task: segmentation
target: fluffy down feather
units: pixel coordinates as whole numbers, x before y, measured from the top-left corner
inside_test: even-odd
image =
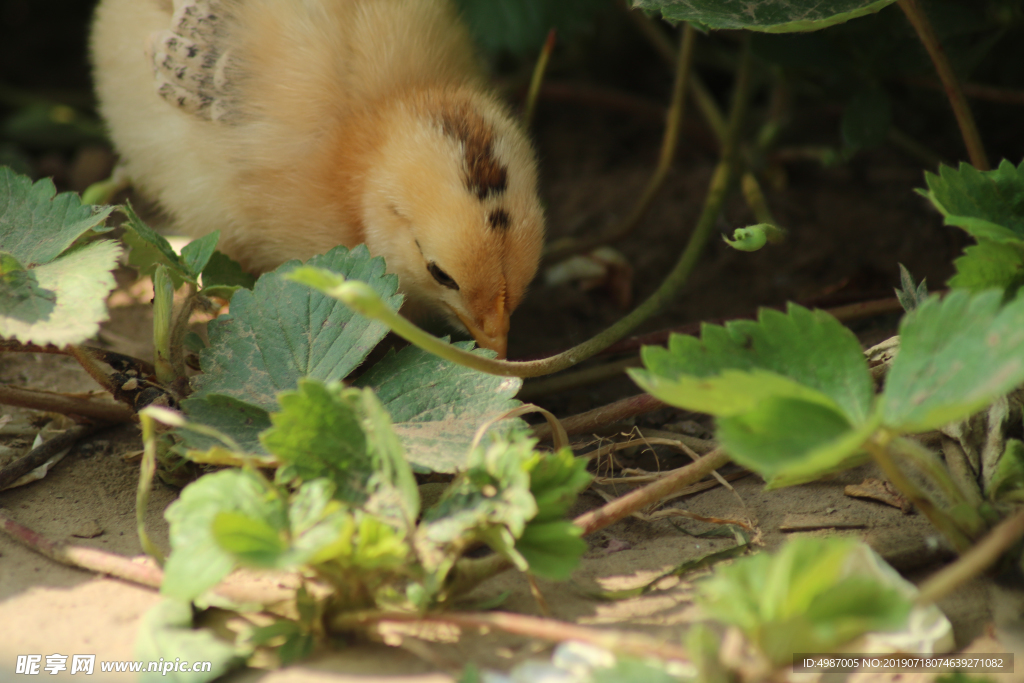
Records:
[[[156,199],[183,232],[196,236],[221,229],[221,249],[255,272],[264,272],[291,258],[305,259],[340,244],[351,246],[364,242],[399,276],[407,302],[402,311],[413,318],[439,317],[471,332],[480,345],[505,354],[509,318],[537,270],[543,239],[543,215],[536,195],[536,158],[523,130],[485,85],[466,30],[448,0],[171,0],[102,0],[96,12],[91,44],[99,106],[128,175],[138,190]]]

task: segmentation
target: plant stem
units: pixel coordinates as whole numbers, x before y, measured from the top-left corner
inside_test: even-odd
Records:
[[[902,472],[892,457],[890,449],[893,436],[885,430],[881,430],[865,443],[865,447],[893,485],[925,515],[935,528],[947,538],[957,552],[962,554],[972,546],[971,542],[951,517],[934,503],[930,497]]]
[[[658,399],[646,393],[623,399],[607,405],[561,420],[562,426],[568,435],[586,433],[615,422],[663,408],[667,405]],[[541,441],[551,437],[551,427],[547,425],[539,425],[533,428],[533,435]]]
[[[979,170],[989,170],[990,166],[971,110],[959,81],[927,16],[917,0],[898,0],[898,4],[907,17],[928,53],[942,82],[961,131],[972,164]]]
[[[87,348],[73,345],[69,345],[65,348],[69,355],[73,356],[91,377],[102,387],[112,395],[116,396],[119,388],[115,386],[107,372],[102,369]]]
[[[154,295],[153,304],[154,328],[153,335],[155,350],[154,364],[157,381],[164,386],[171,386],[176,378],[176,374],[171,361],[172,345],[173,309],[174,287],[165,265],[158,264],[153,274]]]
[[[959,442],[943,434],[940,437],[940,444],[946,465],[955,482],[963,493],[974,506],[980,505],[983,500],[982,493],[975,470]]]
[[[570,641],[580,641],[608,650],[637,657],[656,657],[662,659],[688,661],[690,657],[684,648],[643,634],[606,629],[593,628],[546,618],[503,612],[471,613],[447,613],[423,616],[412,613],[365,612],[360,614],[340,614],[331,619],[331,627],[340,630],[362,628],[383,622],[450,624],[465,629],[496,629],[510,633],[557,642]]]
[[[556,37],[556,30],[552,28],[549,32],[539,55],[531,80],[526,99],[525,110],[523,117],[524,125],[528,127],[532,124],[538,98],[550,57],[555,45]]]
[[[627,358],[563,374],[553,377],[549,377],[525,383],[515,398],[525,401],[532,401],[539,397],[559,392],[571,390],[606,380],[621,375],[629,368],[639,367],[641,363],[639,356],[635,355]]]
[[[12,520],[3,509],[0,509],[0,531],[31,549],[55,561],[66,565],[120,578],[149,587],[158,588],[162,582],[163,574],[159,567],[149,564],[136,562],[130,558],[87,547],[72,545],[50,539]]]
[[[609,526],[634,512],[654,504],[683,487],[698,481],[729,462],[731,458],[719,447],[691,464],[673,471],[657,481],[620,497],[601,507],[576,518],[573,523],[582,528],[584,536]]]
[[[170,336],[170,359],[171,367],[174,373],[174,380],[169,386],[173,387],[181,397],[187,396],[190,391],[186,369],[184,340],[187,334],[192,313],[197,302],[197,287],[195,283],[188,282],[186,295],[175,315]]]
[[[677,60],[677,50],[655,21],[642,12],[634,11],[624,0],[620,0],[619,5],[641,34],[647,39],[651,46],[668,65],[674,65]],[[691,72],[688,80],[690,93],[694,98],[698,108],[721,148],[726,134],[727,125],[725,119],[707,88],[695,72]]]
[[[1024,536],[1024,509],[1020,509],[1012,516],[1006,519],[994,528],[967,552],[956,561],[933,575],[920,586],[920,593],[916,601],[920,604],[928,604],[943,598],[965,582],[978,575],[997,561],[1002,554]]]
[[[140,416],[144,446],[143,458],[141,463],[137,490],[136,511],[137,533],[143,550],[150,556],[162,567],[165,562],[165,558],[161,550],[152,542],[147,533],[145,521],[148,504],[148,499],[156,469],[156,437],[154,419],[149,413],[143,412]]]
[[[655,292],[632,312],[599,334],[569,350],[541,360],[520,362],[496,360],[461,350],[423,331],[383,303],[373,290],[360,281],[349,281],[334,287],[325,287],[324,291],[341,300],[361,314],[384,322],[391,330],[408,341],[444,359],[487,373],[506,376],[535,377],[561,371],[592,357],[627,335],[674,300],[683,289],[708,240],[715,230],[716,221],[736,175],[739,142],[749,99],[751,62],[748,36],[745,41],[736,82],[726,144],[711,181],[701,215],[686,247],[673,269]]]
[[[686,86],[692,67],[693,55],[696,42],[696,30],[688,23],[684,29],[682,44],[678,52],[671,102],[666,118],[666,123],[657,166],[640,198],[627,218],[612,229],[588,239],[577,239],[569,238],[552,244],[547,251],[546,259],[556,261],[573,254],[587,252],[599,246],[617,241],[629,235],[643,219],[663,185],[675,157],[686,103]]]
[[[79,440],[97,431],[98,427],[92,426],[77,426],[56,435],[32,450],[24,456],[0,468],[0,492],[22,477],[43,464],[52,457],[71,447]]]
[[[770,225],[773,229],[768,231],[768,241],[773,244],[781,243],[784,239],[785,231],[779,228],[772,214],[760,185],[754,173],[747,171],[742,174],[741,186],[743,194],[748,206],[753,213],[757,223]]]
[[[1024,106],[1024,90],[968,82],[960,84],[965,94],[969,97],[986,100],[992,102],[1011,105]],[[904,83],[909,85],[929,88],[937,90],[945,90],[941,82],[926,78],[911,78],[902,79]]]
[[[164,576],[162,569],[147,557],[131,558],[89,547],[68,544],[48,538],[16,522],[8,516],[5,510],[0,507],[0,531],[34,551],[64,565],[115,577],[146,587],[157,588],[161,586]],[[235,603],[261,603],[266,610],[293,619],[293,610],[288,608],[294,601],[294,590],[276,581],[268,583],[265,579],[256,577],[249,579],[234,576],[211,589],[218,594]]]
[[[107,423],[122,423],[136,420],[134,412],[121,404],[107,401],[97,401],[55,393],[21,388],[0,384],[0,404],[12,405],[31,409],[58,413],[86,418]]]
[[[906,456],[948,497],[952,504],[968,506],[974,511],[983,501],[976,484],[973,491],[959,485],[953,478],[949,470],[939,459],[937,455],[913,439],[903,438],[896,438],[893,443],[898,452]],[[976,521],[983,528],[985,524],[979,514]]]

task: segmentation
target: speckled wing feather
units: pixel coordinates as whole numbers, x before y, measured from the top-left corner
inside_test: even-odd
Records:
[[[201,118],[217,121],[231,121],[236,108],[232,107],[228,74],[231,61],[231,51],[223,47],[226,18],[221,0],[176,0],[174,13],[170,29],[151,34],[150,49],[157,92],[170,104]]]

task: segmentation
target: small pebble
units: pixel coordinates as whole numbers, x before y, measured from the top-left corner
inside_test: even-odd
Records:
[[[71,533],[71,535],[80,538],[94,538],[102,535],[104,531],[95,520],[87,520],[78,525]]]

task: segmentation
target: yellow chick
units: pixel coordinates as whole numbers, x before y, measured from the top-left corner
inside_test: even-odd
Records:
[[[255,273],[269,270],[291,258],[306,259],[336,246],[364,243],[398,275],[406,301],[402,312],[413,319],[440,317],[471,333],[479,344],[505,357],[509,319],[537,270],[543,241],[543,215],[538,198],[535,154],[521,126],[487,88],[466,29],[447,0],[101,0],[95,18],[90,44],[99,106],[128,177],[139,191],[156,199],[180,230],[197,237],[220,229],[220,248]]]

